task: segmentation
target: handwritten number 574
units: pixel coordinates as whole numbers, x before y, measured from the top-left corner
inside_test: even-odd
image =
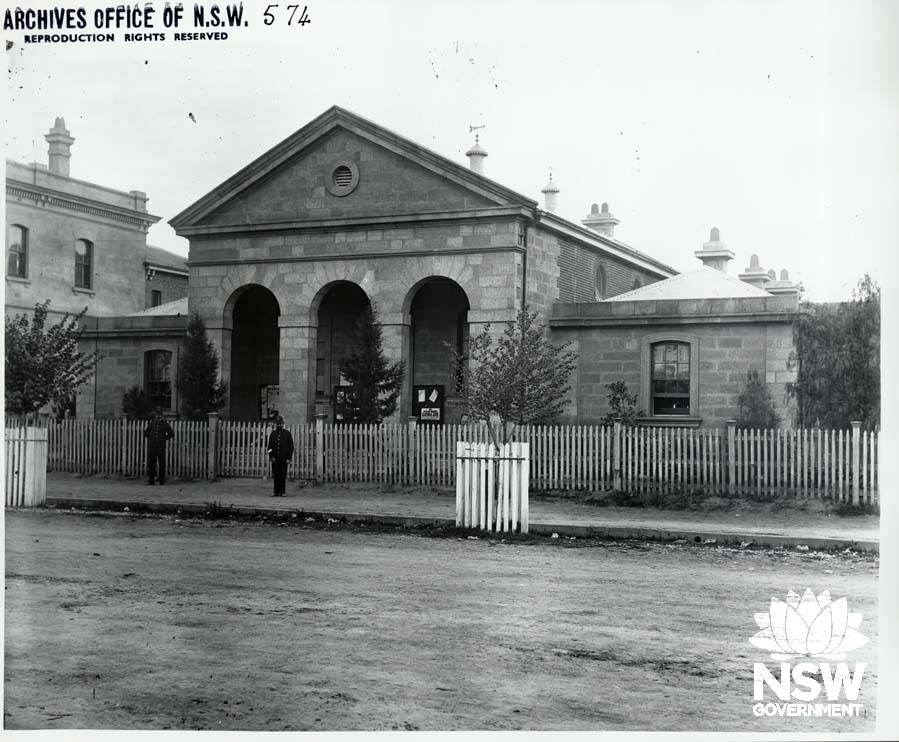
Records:
[[[265,25],[272,25],[275,21],[275,15],[270,11],[274,8],[278,8],[279,4],[269,4],[264,12],[264,21]],[[297,12],[301,7],[296,4],[286,6],[290,13],[287,24],[293,26]],[[305,25],[311,22],[307,14],[308,6],[303,6],[298,19],[296,21],[298,25]]]

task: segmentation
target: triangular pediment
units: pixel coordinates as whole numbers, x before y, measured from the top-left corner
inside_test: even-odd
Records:
[[[336,106],[257,159],[170,221],[175,230],[209,227],[260,226],[328,220],[458,212],[510,206],[535,207],[537,203],[454,162]]]

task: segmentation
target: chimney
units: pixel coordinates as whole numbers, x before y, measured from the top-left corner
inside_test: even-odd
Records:
[[[765,289],[766,285],[772,280],[769,274],[764,269],[760,267],[758,255],[754,254],[751,257],[750,266],[747,267],[744,272],[737,276],[740,280],[761,289]]]
[[[557,195],[560,189],[555,185],[552,179],[552,172],[550,172],[549,180],[545,187],[541,191],[545,197],[545,210],[551,212],[555,212],[557,208]]]
[[[591,212],[582,222],[585,226],[601,235],[614,239],[614,227],[621,222],[609,211],[609,207],[607,203],[602,203],[601,212],[598,204],[594,203],[591,207]]]
[[[484,174],[484,161],[488,154],[479,144],[479,133],[476,129],[483,128],[482,126],[470,126],[470,132],[475,130],[476,140],[474,144],[465,154],[469,157],[470,169],[479,174]]]
[[[726,273],[727,269],[727,262],[734,258],[734,253],[727,249],[726,243],[720,240],[720,233],[717,227],[711,228],[710,240],[704,243],[701,250],[695,251],[694,255],[702,262],[704,266]]]
[[[764,290],[773,295],[797,295],[801,292],[799,285],[789,279],[788,271],[782,268],[779,281],[773,281],[766,286]]]
[[[57,117],[54,126],[45,137],[49,145],[49,172],[69,178],[69,163],[71,156],[70,148],[74,141],[66,127],[63,117]]]

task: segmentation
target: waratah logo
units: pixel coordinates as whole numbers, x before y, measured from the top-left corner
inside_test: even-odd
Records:
[[[773,596],[768,613],[756,613],[754,617],[761,630],[748,640],[754,645],[771,653],[771,658],[777,660],[787,660],[797,656],[808,656],[837,660],[846,658],[846,653],[865,644],[869,640],[857,630],[864,615],[859,612],[849,613],[846,597],[832,602],[829,591],[825,590],[817,598],[809,588],[801,597],[790,589],[786,603]]]

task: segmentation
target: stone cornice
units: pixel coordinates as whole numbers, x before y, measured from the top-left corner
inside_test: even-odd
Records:
[[[115,328],[85,329],[81,336],[81,340],[88,339],[132,338],[136,337],[145,338],[173,338],[180,339],[185,337],[188,319],[185,315],[183,326],[174,326],[143,328]]]
[[[431,250],[384,251],[322,254],[303,256],[291,256],[264,258],[196,260],[189,260],[189,267],[224,265],[246,265],[315,262],[324,262],[345,260],[356,261],[362,259],[385,258],[397,258],[475,254],[481,254],[491,252],[514,252],[525,253],[525,247],[510,244],[503,246],[492,246]]]
[[[760,323],[767,324],[790,324],[798,319],[798,313],[794,312],[740,312],[742,313],[684,315],[656,314],[621,316],[589,317],[564,317],[550,318],[548,322],[550,327],[611,327],[634,326],[691,325]]]
[[[144,232],[153,224],[159,221],[160,217],[143,212],[113,206],[89,199],[35,185],[7,179],[6,186],[7,198],[23,199],[31,202],[36,206],[71,211],[124,224]]]
[[[243,223],[224,225],[202,225],[176,228],[176,234],[183,237],[230,234],[246,234],[275,233],[287,231],[299,233],[364,230],[371,229],[407,228],[419,224],[425,226],[438,226],[442,224],[500,219],[529,218],[529,211],[523,207],[513,206],[394,215],[375,214],[368,216],[333,219],[301,220],[247,224]]]

